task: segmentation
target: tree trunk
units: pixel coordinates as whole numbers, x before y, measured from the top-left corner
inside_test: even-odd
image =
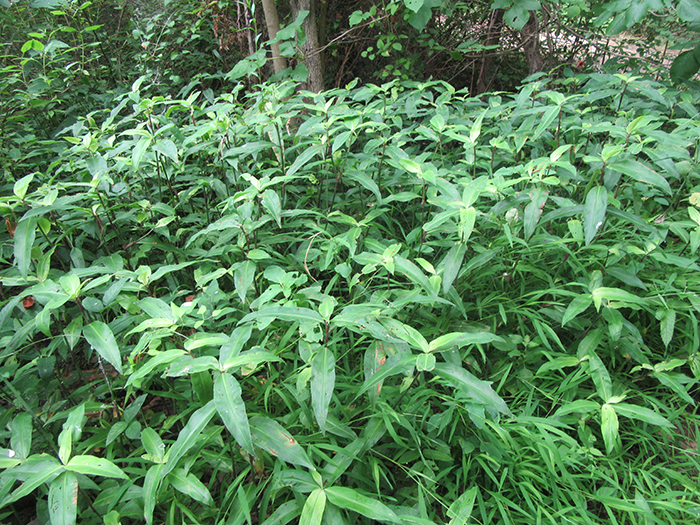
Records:
[[[530,16],[528,21],[520,32],[523,39],[523,47],[529,71],[529,75],[543,71],[545,62],[544,57],[542,56],[539,38],[539,22],[536,12],[530,12]]]
[[[323,60],[316,18],[316,6],[317,0],[290,0],[292,10],[293,18],[296,19],[298,12],[302,10],[310,11],[302,25],[306,36],[306,41],[301,50],[305,64],[309,72],[309,77],[306,86],[308,90],[316,93],[321,92],[324,88],[324,79]]]
[[[476,89],[476,95],[484,94],[490,88],[492,77],[492,71],[495,57],[494,50],[486,49],[483,54]],[[501,31],[503,24],[504,9],[496,9],[491,13],[484,46],[495,46],[499,44],[500,40]]]
[[[278,14],[274,0],[262,0],[262,5],[269,36],[270,40],[275,39],[280,28]],[[287,68],[286,59],[281,56],[279,43],[275,43],[271,45],[273,58],[274,74],[278,74],[282,71]]]

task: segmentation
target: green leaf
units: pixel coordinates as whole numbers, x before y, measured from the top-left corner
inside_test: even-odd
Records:
[[[506,415],[513,417],[504,400],[490,387],[491,383],[480,380],[464,369],[447,363],[437,363],[433,371],[434,374],[447,380],[469,397],[475,400],[489,408]]]
[[[289,523],[300,514],[299,502],[295,501],[288,501],[276,507],[275,511],[260,525],[285,525]]]
[[[171,160],[176,163],[178,162],[178,152],[177,147],[172,140],[168,139],[160,140],[155,143],[153,149],[167,157]]]
[[[15,452],[18,457],[23,459],[29,457],[31,449],[32,437],[32,415],[26,412],[21,412],[14,417],[11,424],[11,430],[10,447]]]
[[[393,319],[389,320],[386,320],[385,326],[389,329],[391,336],[403,340],[411,346],[423,352],[429,352],[429,344],[419,331],[410,326]]]
[[[559,106],[548,106],[541,115],[540,122],[533,135],[532,140],[538,139],[543,132],[547,129],[557,117],[560,111]]]
[[[86,475],[93,475],[113,478],[128,479],[128,476],[118,467],[108,459],[87,455],[79,455],[71,458],[69,462],[65,465],[65,469],[71,471]]]
[[[675,326],[676,316],[676,312],[672,309],[668,309],[665,314],[660,323],[660,328],[662,341],[667,349],[673,337]]]
[[[282,227],[281,218],[281,202],[279,197],[277,193],[272,189],[268,189],[263,193],[261,202],[263,206],[273,217],[277,223],[280,228]]]
[[[456,500],[452,504],[447,511],[447,516],[452,518],[448,525],[466,525],[470,518],[475,500],[479,492],[478,486],[474,486],[465,492]]]
[[[644,183],[649,184],[662,190],[668,195],[672,195],[673,193],[667,180],[662,176],[649,168],[644,164],[631,159],[626,159],[608,164],[608,168],[617,171],[626,175],[637,181]]]
[[[680,0],[676,8],[676,13],[681,21],[691,23],[696,23],[700,22],[700,2],[697,0]]]
[[[24,199],[30,183],[31,183],[34,177],[34,173],[30,173],[15,182],[13,188],[13,192],[20,200]]]
[[[124,421],[118,421],[112,425],[108,432],[106,440],[105,445],[108,446],[112,443],[127,429],[128,423]]]
[[[24,216],[17,224],[14,234],[14,259],[20,274],[23,279],[27,279],[28,274],[31,263],[31,253],[34,243],[36,235],[37,218],[33,216],[29,217]]]
[[[326,494],[322,488],[317,488],[309,495],[303,507],[299,521],[299,525],[320,525],[322,520],[326,502]]]
[[[382,522],[395,523],[402,523],[396,514],[388,507],[381,502],[363,495],[354,489],[334,486],[325,489],[326,494],[330,502],[341,508],[356,512],[370,519]]]
[[[141,432],[140,438],[146,452],[149,460],[158,463],[164,463],[165,453],[165,446],[162,440],[155,430],[149,427],[145,427]]]
[[[153,523],[153,515],[156,503],[157,503],[157,494],[163,477],[161,474],[164,468],[164,464],[158,464],[150,467],[145,477],[143,484],[144,512],[144,518],[147,524]]]
[[[412,372],[415,362],[416,355],[414,355],[407,352],[390,355],[377,371],[367,378],[361,389],[357,394],[358,397],[371,388],[381,384],[387,377],[403,373],[408,375]]]
[[[602,299],[623,303],[627,303],[642,306],[646,306],[648,302],[646,299],[637,296],[629,292],[616,288],[600,287],[593,290],[592,295],[596,308],[600,307]]]
[[[382,204],[382,198],[380,189],[376,182],[367,175],[361,172],[357,171],[347,171],[343,176],[344,180],[348,180],[357,182],[365,188],[373,193],[377,200],[380,205]]]
[[[149,145],[151,144],[151,137],[141,137],[136,145],[133,149],[132,154],[132,165],[134,170],[138,170],[140,165]]]
[[[168,459],[162,472],[162,477],[173,471],[180,459],[192,448],[202,432],[214,415],[216,411],[214,400],[212,400],[192,414],[188,422],[180,432],[176,441],[170,448]]]
[[[251,434],[248,419],[245,408],[245,404],[242,398],[240,385],[232,375],[223,372],[215,381],[214,386],[214,400],[216,409],[224,424],[239,445],[251,455],[255,455],[253,447]]]
[[[416,356],[416,367],[417,371],[421,372],[428,371],[432,371],[436,363],[436,359],[434,354],[428,354],[424,353]]]
[[[460,242],[462,243],[466,243],[472,234],[475,223],[477,212],[473,206],[468,208],[460,208],[459,213],[459,223],[458,227]]]
[[[443,261],[444,265],[443,280],[442,285],[443,289],[443,293],[447,294],[455,280],[458,276],[466,253],[466,247],[462,244],[458,244],[450,248]]]
[[[234,280],[235,288],[241,303],[245,304],[245,299],[248,292],[254,281],[257,265],[252,261],[248,260],[241,263],[236,269],[234,273]]]
[[[694,406],[695,406],[696,402],[689,394],[686,387],[684,386],[684,382],[688,382],[688,377],[683,374],[676,373],[656,372],[652,375],[657,378],[663,385],[669,388],[681,397],[686,402]],[[680,380],[686,380],[683,382]]]
[[[496,341],[503,342],[502,338],[489,332],[454,332],[438,337],[429,343],[427,352],[440,352],[451,349],[456,346],[460,348],[468,345],[485,344]]]
[[[290,167],[286,174],[289,178],[293,175],[299,170],[311,159],[317,155],[323,150],[324,146],[323,144],[316,144],[312,146],[304,149],[303,151]]]
[[[619,426],[618,419],[614,409],[612,405],[606,403],[602,406],[601,425],[601,430],[606,448],[606,453],[609,454],[615,449],[620,447],[618,430]]]
[[[164,352],[160,352],[154,357],[150,359],[135,372],[130,375],[127,381],[126,385],[129,386],[146,376],[159,366],[163,366],[177,359],[181,356],[185,354],[185,350],[176,349],[168,350]]]
[[[302,307],[280,306],[275,306],[247,314],[238,324],[241,324],[253,321],[270,320],[268,319],[292,322],[298,321],[301,322],[314,322],[318,323],[323,322],[323,318],[316,311]]]
[[[325,434],[327,415],[335,383],[335,359],[332,351],[324,346],[316,353],[311,362],[311,381],[310,385],[312,404],[315,416],[321,432]]]
[[[608,193],[604,186],[597,186],[589,191],[585,202],[583,215],[585,242],[586,247],[594,239],[600,227],[602,227],[605,217],[608,201]]]
[[[675,84],[677,84],[685,82],[693,78],[700,69],[700,62],[695,57],[694,50],[688,50],[678,55],[673,61],[670,70],[671,81]]]
[[[524,235],[526,240],[530,239],[534,233],[536,227],[538,223],[544,207],[548,198],[548,192],[541,187],[532,190],[529,194],[530,202],[525,208],[523,221]]]
[[[610,376],[608,371],[598,356],[592,351],[589,354],[589,368],[591,377],[595,385],[598,396],[606,403],[609,401],[612,396],[612,385]]]
[[[179,468],[167,475],[167,480],[174,488],[180,492],[205,505],[209,506],[214,504],[211,494],[203,483],[192,473],[187,473],[183,468]]]
[[[564,313],[562,318],[561,325],[564,326],[570,321],[586,310],[593,302],[592,297],[589,293],[584,295],[576,296],[571,302]]]
[[[545,372],[553,369],[560,370],[567,367],[577,366],[580,362],[579,358],[575,356],[561,356],[547,362],[540,366],[535,375],[538,376]]]
[[[584,413],[588,414],[600,409],[600,404],[591,400],[583,399],[579,399],[577,400],[566,404],[561,407],[555,412],[554,417],[556,418],[573,413]]]
[[[674,425],[670,421],[652,410],[642,407],[625,403],[618,403],[614,405],[615,412],[619,415],[645,422],[649,424],[666,428],[674,428]]]
[[[269,352],[263,350],[259,347],[255,347],[249,351],[244,352],[234,357],[229,358],[223,365],[223,369],[226,370],[233,368],[244,366],[253,368],[264,362],[271,362],[280,361],[280,358]]]
[[[88,343],[98,352],[100,356],[111,364],[119,374],[122,374],[121,357],[118,345],[114,336],[108,325],[100,321],[95,321],[83,328],[83,333]]]
[[[41,462],[41,468],[31,473],[23,483],[10,495],[0,502],[0,508],[20,499],[30,494],[41,485],[50,481],[60,473],[65,471],[64,467],[55,458],[42,456],[38,457],[34,456],[36,460]]]
[[[49,490],[48,506],[51,525],[72,525],[76,523],[77,513],[78,487],[78,481],[76,475],[72,472],[64,472],[51,482]]]
[[[312,470],[316,470],[313,464],[309,459],[304,450],[297,442],[294,437],[275,421],[266,417],[254,417],[249,420],[252,436],[256,445],[273,455],[288,463],[303,466]]]
[[[416,12],[423,6],[424,2],[424,0],[404,0],[405,4],[405,6],[409,9],[414,12]]]

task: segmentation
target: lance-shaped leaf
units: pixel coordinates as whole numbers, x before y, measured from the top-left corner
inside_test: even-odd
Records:
[[[588,308],[593,302],[592,297],[589,293],[584,295],[576,296],[569,305],[564,313],[561,323],[563,326]]]
[[[184,469],[179,468],[169,474],[167,480],[175,489],[184,494],[205,505],[213,505],[213,500],[211,494],[203,483],[192,473],[186,473]]]
[[[447,511],[447,516],[452,518],[448,525],[466,525],[471,515],[475,500],[479,491],[478,486],[474,486],[465,492],[451,505]]]
[[[341,508],[356,512],[370,519],[386,523],[403,523],[392,510],[381,502],[363,495],[354,489],[334,486],[326,488],[325,491],[329,501],[335,505]]]
[[[164,466],[162,476],[166,475],[174,469],[179,461],[192,447],[203,430],[209,422],[216,412],[216,408],[213,400],[212,400],[192,414],[187,424],[180,432],[176,441],[172,446],[169,452],[168,460]]]
[[[652,410],[640,406],[623,403],[618,403],[614,405],[615,412],[619,415],[645,422],[654,425],[666,428],[674,428],[674,425],[670,421]]]
[[[599,229],[603,224],[605,217],[608,201],[608,193],[604,186],[597,186],[589,191],[585,202],[583,215],[585,244],[588,245],[594,238]]]
[[[51,483],[49,490],[49,502],[48,506],[51,525],[72,525],[76,523],[77,513],[78,485],[78,481],[74,472],[64,472]]]
[[[121,357],[118,345],[114,336],[108,325],[100,321],[95,321],[83,328],[83,334],[90,345],[98,352],[100,356],[111,364],[119,374],[122,374]]]
[[[239,384],[235,378],[229,374],[223,373],[216,380],[214,386],[214,400],[217,411],[223,422],[238,444],[251,455],[255,455],[253,447],[249,424],[244,402],[241,395],[241,389]]]
[[[31,260],[31,253],[36,235],[37,217],[24,217],[19,222],[16,227],[14,234],[14,258],[21,276],[25,279],[27,278]]]
[[[606,448],[606,453],[610,454],[615,448],[619,448],[619,434],[618,430],[619,426],[618,419],[614,409],[612,405],[606,403],[602,406],[601,421],[601,431]]]
[[[281,229],[281,202],[279,197],[277,193],[272,189],[267,189],[262,196],[262,204],[265,209],[271,214],[277,223]]]
[[[443,289],[443,293],[447,294],[455,280],[459,275],[466,252],[466,247],[462,244],[458,244],[450,248],[443,261],[444,265],[443,280],[442,285]]]
[[[327,416],[330,402],[335,383],[335,359],[333,353],[326,347],[322,347],[316,354],[311,362],[311,383],[310,388],[312,401],[312,405],[317,422],[322,433],[325,433]]]
[[[383,382],[388,377],[402,373],[412,373],[415,363],[416,355],[409,353],[400,353],[389,356],[377,371],[367,378],[357,395],[358,397],[371,388]]]
[[[524,231],[524,236],[526,240],[532,236],[538,223],[544,207],[548,198],[548,192],[541,187],[538,187],[530,192],[529,194],[531,202],[525,208],[523,221]]]
[[[31,456],[22,466],[30,474],[27,478],[15,491],[0,502],[0,508],[1,508],[28,495],[41,485],[51,481],[59,474],[65,470],[58,460],[45,454]]]
[[[300,514],[300,504],[296,501],[288,501],[278,506],[275,510],[261,525],[285,525],[290,522]]]
[[[429,352],[439,352],[450,349],[455,346],[460,348],[464,346],[478,344],[486,344],[495,341],[503,342],[502,338],[494,334],[487,332],[453,332],[439,337],[430,342],[428,349]]]
[[[65,466],[65,469],[71,471],[81,474],[88,475],[92,475],[123,479],[128,479],[128,476],[118,467],[108,459],[87,455],[74,456]]]
[[[152,465],[146,474],[143,485],[144,509],[144,518],[146,523],[150,525],[153,521],[153,514],[157,500],[157,493],[162,479],[161,472],[163,471],[164,465],[162,464]]]
[[[617,162],[609,163],[608,168],[622,173],[637,181],[652,185],[662,190],[668,195],[672,195],[672,191],[668,182],[664,177],[652,170],[644,164],[631,159],[626,159]]]
[[[249,422],[253,439],[256,445],[284,461],[290,463],[306,467],[312,470],[316,470],[306,453],[293,436],[274,420],[266,417],[252,417]]]
[[[447,363],[437,363],[433,370],[434,374],[447,380],[457,388],[470,397],[489,408],[509,416],[513,416],[505,402],[491,387],[489,382],[480,380],[467,371],[463,369]]]
[[[304,505],[299,521],[299,525],[320,525],[322,520],[326,502],[326,494],[322,488],[318,488],[312,491]]]
[[[253,261],[248,260],[241,263],[236,269],[234,273],[234,281],[236,292],[242,303],[245,303],[245,299],[248,291],[252,285],[255,277],[256,265]]]
[[[241,324],[253,321],[275,319],[283,321],[294,322],[294,321],[305,322],[315,322],[319,323],[324,320],[317,312],[308,308],[298,307],[283,306],[267,308],[246,315],[238,324]]]

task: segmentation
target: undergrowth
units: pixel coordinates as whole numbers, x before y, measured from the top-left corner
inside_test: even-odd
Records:
[[[48,163],[4,186],[0,203],[8,230],[2,234],[0,337],[1,406],[0,519],[9,524],[30,504],[42,523],[203,523],[239,524],[446,523],[690,523],[698,518],[697,400],[700,215],[697,93],[632,76],[593,74],[552,82],[533,80],[515,93],[471,98],[441,82],[353,86],[320,94],[298,93],[293,83],[264,85],[248,95],[187,91],[181,101],[152,95],[140,80],[108,110],[93,112],[63,130]]]

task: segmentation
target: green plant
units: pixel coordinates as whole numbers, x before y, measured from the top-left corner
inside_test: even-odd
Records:
[[[7,520],[29,497],[42,521],[60,522],[299,523],[499,523],[636,521],[683,522],[695,517],[697,459],[693,453],[698,353],[697,249],[700,244],[696,95],[636,76],[595,74],[526,84],[518,93],[472,98],[442,82],[351,86],[319,94],[297,93],[295,83],[270,84],[244,96],[241,87],[220,98],[197,90],[178,100],[148,93],[141,78],[107,110],[94,112],[64,130],[56,157],[10,185],[0,201],[10,231],[3,234],[2,306],[0,317],[3,448],[0,501]]]

